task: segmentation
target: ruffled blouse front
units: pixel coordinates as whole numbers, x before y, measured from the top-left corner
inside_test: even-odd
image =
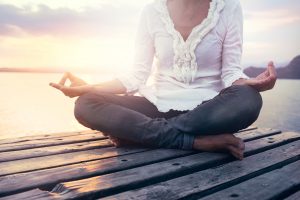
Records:
[[[215,27],[219,19],[221,10],[223,9],[225,4],[223,0],[215,0],[211,1],[207,17],[198,25],[193,28],[191,32],[186,41],[185,42],[180,33],[175,29],[174,24],[169,14],[167,6],[167,0],[158,0],[156,4],[156,9],[160,16],[161,21],[165,24],[166,30],[173,38],[174,63],[173,68],[174,74],[178,80],[187,84],[194,81],[196,73],[198,69],[195,52],[196,46],[200,43],[203,38],[211,29]]]
[[[166,112],[171,109],[176,110],[192,110],[203,101],[211,99],[219,93],[221,89],[229,86],[236,80],[240,78],[248,78],[242,71],[240,64],[242,49],[242,34],[243,30],[242,13],[239,0],[211,0],[207,17],[199,24],[193,28],[185,42],[180,33],[175,29],[174,24],[169,14],[167,6],[167,0],[157,0],[143,8],[137,33],[136,42],[136,50],[133,68],[128,74],[116,77],[121,81],[126,88],[128,93],[132,93],[137,92],[156,105],[159,111]],[[147,80],[151,74],[152,81],[146,85]]]

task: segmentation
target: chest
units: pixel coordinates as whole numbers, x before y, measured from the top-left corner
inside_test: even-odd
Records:
[[[167,8],[171,19],[174,25],[174,27],[180,34],[185,41],[186,41],[189,36],[195,27],[203,22],[207,16],[209,10],[210,2],[209,0],[205,0],[200,3],[199,3],[193,7],[191,6],[185,8],[181,5],[174,3],[176,2],[171,1],[167,4]]]
[[[168,8],[166,4],[157,4],[156,12],[149,22],[150,31],[150,35],[152,36],[154,44],[154,49],[157,65],[161,69],[169,70],[177,64],[179,69],[183,66],[187,68],[199,68],[214,66],[214,68],[219,68],[222,55],[222,49],[223,41],[226,33],[224,23],[218,23],[219,19],[214,17],[220,17],[214,13],[221,9],[216,6],[218,6],[217,1],[213,1],[215,4],[206,5],[206,9],[202,6],[200,11],[198,7],[198,13],[190,15],[193,12],[185,13],[181,13],[175,12],[176,9],[172,11],[172,7]]]

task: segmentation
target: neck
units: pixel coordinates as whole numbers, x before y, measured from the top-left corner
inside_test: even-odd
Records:
[[[178,5],[179,5],[183,7],[193,7],[202,3],[204,1],[198,0],[174,0],[177,1]]]
[[[180,8],[185,9],[183,10],[187,9],[191,9],[196,8],[205,2],[206,1],[200,0],[167,0],[167,3],[171,3],[176,5]]]

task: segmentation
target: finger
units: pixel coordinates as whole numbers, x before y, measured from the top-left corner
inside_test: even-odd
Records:
[[[268,66],[264,71],[257,76],[257,78],[260,78],[269,76],[269,71]]]
[[[69,71],[68,73],[68,77],[71,81],[75,81],[75,80],[79,78],[77,77],[71,73]]]
[[[269,76],[270,75],[268,67],[263,73],[265,76]]]
[[[268,64],[268,66],[274,66],[274,62],[273,61],[269,61]]]
[[[268,71],[270,75],[273,79],[276,79],[277,74],[276,71],[273,61],[270,61],[268,64]]]
[[[268,77],[261,82],[261,86],[264,90],[268,90],[273,88],[275,84],[275,81],[271,78],[273,77],[268,76],[270,77]]]
[[[81,89],[78,87],[67,87],[63,86],[62,91],[65,95],[70,97],[72,98],[78,96],[80,96],[81,92]]]
[[[266,81],[267,83],[268,78],[266,77],[259,79],[254,78],[256,79],[249,79],[248,83],[251,85],[261,85],[265,83]]]
[[[67,81],[69,74],[68,76],[68,72],[64,73],[64,74],[62,78],[59,82],[60,85],[65,85],[66,79]]]
[[[59,90],[62,90],[63,86],[59,84],[55,83],[50,83],[49,85]]]
[[[261,79],[265,78],[265,77],[269,76],[269,73],[267,68],[266,70],[257,76],[256,78]]]

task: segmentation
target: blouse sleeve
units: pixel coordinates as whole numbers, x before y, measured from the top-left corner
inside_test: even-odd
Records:
[[[149,27],[148,22],[149,24],[148,15],[148,7],[146,6],[141,13],[135,41],[135,53],[134,57],[133,66],[131,70],[127,73],[116,77],[123,84],[126,89],[126,93],[131,93],[137,91],[141,85],[145,84],[151,72],[154,55],[154,46],[153,39],[149,32]]]
[[[227,87],[231,86],[233,82],[241,78],[249,79],[249,77],[243,73],[243,70],[241,65],[241,61],[243,41],[243,18],[242,9],[239,1],[235,1],[237,2],[234,9],[230,11],[229,15],[231,15],[227,18],[226,35],[223,43],[222,62],[222,73],[221,77],[223,81],[224,86]]]

